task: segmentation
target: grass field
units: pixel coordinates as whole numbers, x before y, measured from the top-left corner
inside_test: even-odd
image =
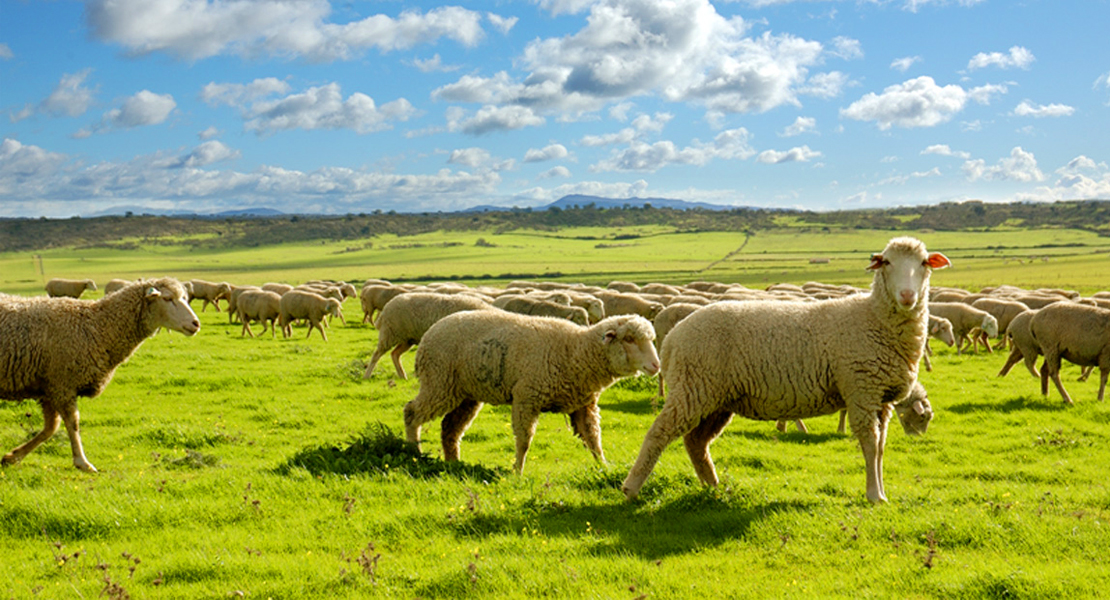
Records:
[[[864,498],[863,458],[853,438],[836,434],[836,417],[812,419],[809,434],[776,432],[772,423],[735,419],[713,447],[722,485],[710,490],[699,485],[680,443],[668,448],[638,501],[626,504],[619,488],[652,420],[653,378],[626,379],[603,393],[600,409],[608,467],[596,464],[559,415],[543,416],[523,476],[512,475],[513,445],[507,409],[486,406],[462,441],[462,464],[447,469],[439,459],[438,423],[427,424],[423,456],[397,443],[403,404],[417,394],[418,380],[396,381],[387,359],[369,381],[360,376],[377,337],[352,299],[343,306],[350,325],[332,324],[327,343],[299,328],[291,339],[243,339],[224,313],[201,312],[202,330],[193,338],[167,332],[151,337],[119,371],[102,396],[81,402],[85,451],[101,473],[91,476],[72,469],[68,442],[61,432],[17,465],[0,471],[0,597],[21,598],[394,598],[640,598],[731,597],[1068,598],[1105,596],[1110,586],[1110,484],[1110,404],[1096,402],[1097,376],[1078,384],[1078,369],[1066,365],[1063,378],[1077,405],[1039,395],[1039,384],[1019,365],[1005,378],[997,378],[1004,354],[957,355],[935,343],[934,371],[921,376],[937,414],[927,435],[909,439],[894,425],[885,462],[888,505],[871,507]],[[468,283],[497,283],[500,275],[562,273],[567,281],[738,281],[749,285],[808,280],[865,284],[867,256],[882,248],[891,233],[867,230],[686,234],[657,229],[619,231],[572,229],[554,233],[445,234],[306,245],[225,250],[143,243],[132,249],[95,248],[0,256],[0,291],[37,295],[44,277],[130,278],[165,274],[246,283],[333,278],[467,279]],[[974,288],[1002,283],[1075,288],[1085,292],[1108,288],[1110,240],[1076,230],[919,233],[929,246],[952,257],[956,267],[935,273],[933,284]],[[7,451],[41,429],[41,414],[34,402],[0,403],[0,446]],[[496,247],[474,245],[480,236]]]

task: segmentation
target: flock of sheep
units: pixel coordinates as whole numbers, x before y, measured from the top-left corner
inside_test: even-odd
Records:
[[[500,288],[444,283],[414,286],[367,279],[360,290],[345,282],[316,282],[296,287],[273,283],[257,287],[193,280],[111,281],[100,301],[75,300],[93,281],[52,280],[46,287],[50,298],[0,297],[0,399],[37,399],[44,413],[44,430],[3,457],[4,466],[18,462],[65,423],[76,468],[95,471],[84,455],[78,431],[77,396],[97,396],[120,364],[159,326],[194,335],[201,326],[188,302],[201,299],[201,312],[226,300],[228,312],[252,338],[251,321],[290,336],[293,322],[304,321],[325,340],[328,317],[342,319],[341,302],[358,294],[365,317],[378,331],[378,342],[364,373],[367,379],[387,352],[398,377],[407,378],[400,357],[415,345],[419,394],[402,408],[407,439],[419,443],[422,424],[440,417],[443,458],[458,461],[461,438],[484,404],[509,404],[516,445],[515,472],[521,473],[541,412],[567,413],[573,430],[598,460],[604,462],[598,397],[614,381],[641,372],[659,376],[659,395],[666,398],[622,487],[627,499],[636,497],[664,449],[680,436],[700,481],[711,486],[719,481],[708,447],[735,415],[804,427],[803,419],[840,412],[840,431],[848,421],[865,457],[866,497],[873,503],[886,502],[882,466],[888,421],[896,413],[907,434],[923,434],[934,413],[917,375],[922,360],[928,369],[929,336],[957,347],[957,353],[1009,344],[1010,355],[999,376],[1023,359],[1047,395],[1050,378],[1068,403],[1072,402],[1059,377],[1061,358],[1089,369],[1100,367],[1099,401],[1103,399],[1110,368],[1110,292],[1084,298],[1063,289],[1026,290],[1005,286],[973,292],[929,286],[931,272],[951,264],[943,254],[927,252],[921,241],[902,236],[871,257],[871,290],[817,283],[773,285],[763,291],[706,281],[681,286],[611,282],[607,288],[550,282],[515,281]],[[1034,360],[1045,357],[1039,373]]]

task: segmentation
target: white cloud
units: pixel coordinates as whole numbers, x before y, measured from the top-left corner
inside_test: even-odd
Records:
[[[540,162],[565,158],[569,155],[567,148],[561,144],[551,144],[541,149],[530,149],[526,151],[524,158],[524,162]]]
[[[441,57],[437,52],[431,59],[414,59],[411,64],[424,73],[437,72],[449,72],[457,70],[462,67],[455,65],[444,65]]]
[[[854,39],[843,36],[838,36],[832,40],[833,49],[829,52],[832,56],[849,60],[863,58],[864,54],[859,40]]]
[[[448,38],[466,46],[475,46],[482,38],[481,13],[453,6],[435,8],[424,13],[408,9],[396,17],[379,14],[341,24],[330,22],[331,4],[325,0],[235,0],[220,2],[183,2],[179,0],[91,0],[86,6],[86,16],[92,35],[102,41],[118,44],[137,54],[164,52],[188,60],[197,60],[224,54],[235,54],[248,58],[260,56],[301,57],[316,61],[344,60],[356,57],[366,49],[375,48],[382,52],[404,49]]]
[[[217,137],[222,133],[219,129],[214,126],[211,126],[198,133],[198,137],[203,141],[211,140]]]
[[[929,146],[920,153],[923,155],[927,155],[931,154],[954,157],[964,159],[970,159],[970,153],[962,151],[954,151],[946,144],[937,144]]]
[[[538,179],[565,178],[569,178],[571,174],[570,170],[566,167],[561,165],[552,168],[538,175]]]
[[[1035,59],[1031,52],[1025,48],[1020,46],[1014,46],[1010,48],[1008,53],[993,52],[976,54],[969,62],[967,66],[968,70],[974,70],[991,66],[996,66],[1003,69],[1018,68],[1027,70]]]
[[[1001,84],[987,84],[982,86],[976,87],[968,90],[968,98],[982,105],[989,105],[991,100],[991,96],[995,94],[1006,94],[1008,91],[1008,86]]]
[[[0,60],[9,60],[14,58],[14,54],[10,48],[6,43],[0,43]]]
[[[939,168],[935,167],[928,171],[916,171],[908,174],[895,176],[878,181],[875,186],[891,185],[903,185],[910,180],[931,177],[937,177],[942,175]]]
[[[103,133],[109,131],[161,124],[166,121],[177,105],[171,94],[157,94],[147,90],[143,90],[123,100],[119,108],[114,108],[104,113],[100,121],[91,127],[80,130],[72,136],[79,139],[87,137],[94,133]]]
[[[1014,109],[1013,114],[1016,116],[1027,116],[1037,118],[1054,117],[1071,116],[1075,111],[1074,107],[1061,104],[1039,105],[1034,105],[1029,100],[1024,100]]]
[[[357,92],[344,99],[338,83],[331,83],[323,86],[310,88],[305,92],[274,100],[259,100],[244,111],[246,120],[244,128],[262,135],[287,130],[350,129],[362,135],[391,128],[394,121],[405,121],[416,114],[416,110],[406,99],[402,98],[384,104],[379,107],[371,97]]]
[[[816,127],[816,119],[811,117],[799,117],[792,124],[786,127],[780,135],[783,137],[793,137],[805,133],[815,131]]]
[[[897,70],[904,73],[913,65],[924,60],[919,56],[912,56],[908,57],[904,57],[896,59],[891,63],[890,68]]]
[[[1066,165],[1056,170],[1057,179],[1052,186],[1044,186],[1037,188],[1035,192],[1027,194],[1019,194],[1017,200],[1040,200],[1044,201],[1059,200],[1104,199],[1110,197],[1110,169],[1105,162],[1097,162],[1081,154],[1073,159]]]
[[[757,161],[764,164],[779,164],[791,162],[808,162],[812,159],[822,156],[821,152],[812,150],[806,145],[799,147],[795,147],[785,151],[767,150],[760,153],[756,158]]]
[[[508,34],[511,29],[515,26],[518,21],[518,17],[505,17],[492,13],[486,13],[486,17],[495,28],[503,34]]]
[[[457,164],[474,168],[490,162],[491,156],[489,152],[483,148],[471,147],[472,148],[458,149],[451,152],[447,162],[450,164]]]
[[[473,116],[468,116],[467,112],[460,109],[453,109],[448,111],[448,130],[474,135],[480,135],[496,131],[512,130],[543,125],[546,119],[537,115],[529,108],[521,106],[510,106],[500,107],[487,105],[478,110]]]
[[[273,77],[256,79],[248,84],[226,83],[219,83],[211,82],[203,87],[200,98],[211,106],[227,105],[232,106],[240,106],[271,95],[288,93],[291,89],[288,83]]]
[[[1097,78],[1093,84],[1093,89],[1098,90],[1101,88],[1104,90],[1110,91],[1110,71],[1101,75]],[[1108,99],[1107,104],[1110,105],[1110,99]]]
[[[895,125],[907,128],[932,126],[948,121],[954,115],[962,111],[970,94],[958,85],[938,86],[931,77],[923,76],[884,89],[882,94],[869,93],[839,112],[842,116],[857,120],[876,121],[880,129],[886,130]]]
[[[585,135],[579,142],[582,146],[594,147],[627,143],[640,138],[647,133],[657,133],[662,131],[669,122],[673,119],[673,115],[669,113],[656,113],[652,116],[641,114],[632,121],[631,126],[614,133],[598,135]]]
[[[197,168],[224,161],[236,159],[241,157],[240,151],[232,149],[221,142],[216,140],[210,140],[199,145],[186,155],[165,163],[165,168]]]
[[[609,158],[600,161],[591,167],[592,171],[598,172],[615,171],[640,171],[653,172],[670,165],[703,165],[715,159],[747,159],[756,153],[749,145],[750,133],[743,127],[722,132],[715,137],[712,143],[703,143],[696,140],[689,146],[680,149],[672,141],[661,141],[651,144],[635,140],[626,149],[613,152]]]
[[[1012,149],[1009,157],[1001,159],[994,165],[988,167],[983,159],[967,160],[963,166],[963,172],[969,181],[976,181],[980,179],[991,181],[1000,181],[1005,180],[1023,182],[1043,181],[1045,177],[1038,167],[1034,155],[1017,146]]]
[[[44,188],[43,183],[55,174],[64,162],[68,160],[65,155],[54,153],[32,145],[25,145],[14,139],[6,138],[0,144],[0,194],[6,197],[15,196],[26,196],[32,198],[41,193]]]
[[[86,69],[77,73],[69,74],[64,74],[49,96],[43,100],[37,105],[29,104],[19,111],[11,115],[12,122],[17,122],[33,115],[37,112],[53,116],[62,116],[77,117],[87,112],[93,102],[94,90],[86,87],[85,83],[91,73],[92,69]]]
[[[983,0],[904,0],[903,9],[911,12],[916,13],[920,7],[932,4],[932,5],[945,6],[949,4],[956,4],[962,7],[970,7],[985,1]]]

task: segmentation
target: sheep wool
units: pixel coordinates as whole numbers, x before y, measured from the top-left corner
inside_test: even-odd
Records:
[[[80,280],[74,280],[55,278],[48,281],[44,287],[49,297],[58,297],[79,298],[85,290],[89,290],[96,291],[97,287],[94,281],[90,279]]]
[[[886,502],[882,478],[882,460],[891,405],[911,393],[927,336],[929,279],[932,271],[951,264],[941,253],[927,253],[924,243],[913,238],[892,238],[882,253],[873,255],[869,269],[875,272],[870,293],[816,302],[720,302],[695,311],[671,330],[662,346],[663,373],[669,388],[667,400],[645,438],[636,461],[622,487],[627,499],[635,498],[667,445],[681,435],[698,477],[705,484],[716,485],[718,480],[708,447],[736,414],[755,420],[799,419],[834,413],[846,407],[852,429],[861,446],[866,465],[867,497],[873,503]]]
[[[56,299],[3,296],[0,300],[0,399],[15,401],[34,398],[40,404],[44,418],[44,429],[27,442],[10,451],[0,462],[5,465],[15,464],[53,435],[63,421],[70,440],[74,467],[89,472],[97,472],[85,455],[79,433],[78,397],[96,397],[111,380],[116,368],[130,356],[142,342],[161,326],[192,336],[200,329],[200,322],[188,304],[185,290],[177,280],[167,278],[152,281],[138,281],[94,302],[63,298]]]
[[[1081,367],[1100,367],[1100,384],[1097,399],[1103,402],[1110,369],[1110,310],[1071,302],[1059,302],[1044,307],[1037,311],[1030,320],[1030,331],[1044,357],[1040,374],[1042,394],[1048,395],[1048,382],[1050,378],[1067,404],[1073,404],[1072,399],[1063,386],[1060,377],[1061,360],[1065,359]]]
[[[516,442],[515,472],[521,473],[541,411],[569,414],[572,427],[598,461],[604,462],[597,400],[602,391],[618,379],[643,371],[651,375],[659,371],[659,359],[652,343],[654,332],[650,322],[638,316],[612,316],[591,327],[581,327],[562,319],[527,316],[493,310],[458,313],[444,318],[429,329],[417,350],[416,369],[421,383],[418,395],[405,405],[403,413],[408,441],[419,442],[422,424],[442,415],[441,438],[445,460],[458,460],[460,439],[484,403],[512,406],[512,427]]]

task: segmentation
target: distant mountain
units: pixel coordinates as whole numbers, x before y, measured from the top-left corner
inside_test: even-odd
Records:
[[[116,206],[83,216],[87,218],[110,216],[140,215],[163,216],[191,218],[239,218],[280,216],[286,214],[281,211],[269,208],[249,208],[223,211],[216,213],[197,213],[193,211],[181,210],[167,210],[136,206]]]
[[[641,207],[647,203],[656,208],[668,208],[680,210],[696,209],[713,210],[730,210],[741,207],[720,205],[702,202],[691,202],[677,199],[659,198],[631,198],[617,199],[575,194],[565,196],[547,205],[540,207],[540,209],[556,208],[565,209],[577,206],[582,207],[592,204],[598,208],[620,208],[626,206]]]
[[[251,208],[223,211],[218,213],[214,213],[210,216],[219,218],[224,217],[266,217],[281,216],[285,214],[284,212],[274,209],[262,207],[263,208]]]

